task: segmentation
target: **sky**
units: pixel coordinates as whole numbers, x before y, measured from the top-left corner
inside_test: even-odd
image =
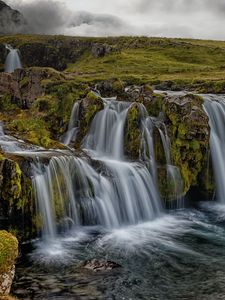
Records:
[[[11,0],[5,0],[5,2],[15,8],[20,10],[28,21],[30,31],[36,33],[59,34],[91,36],[130,35],[139,35],[169,37],[180,37],[210,39],[218,39],[225,40],[225,0],[112,0]]]

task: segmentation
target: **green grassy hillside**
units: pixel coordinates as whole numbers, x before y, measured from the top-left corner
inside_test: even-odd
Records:
[[[0,37],[0,44],[9,43],[22,49],[23,59],[26,66],[26,52],[33,46],[34,48],[41,45],[47,49],[47,54],[57,50],[59,52],[53,52],[56,58],[58,53],[59,59],[65,61],[65,66],[64,71],[69,72],[76,77],[78,81],[95,81],[113,78],[118,78],[126,81],[129,83],[139,83],[148,82],[152,84],[165,81],[173,81],[180,86],[185,85],[198,86],[204,84],[204,86],[211,86],[212,82],[217,85],[218,93],[224,87],[225,75],[225,42],[221,41],[212,41],[181,39],[154,38],[138,37],[95,38],[52,36],[18,35],[20,36],[4,36]],[[108,46],[115,50],[110,52],[102,57],[94,57],[91,51],[93,44],[104,45]],[[3,64],[3,53],[0,59]],[[29,59],[27,65],[29,67]]]

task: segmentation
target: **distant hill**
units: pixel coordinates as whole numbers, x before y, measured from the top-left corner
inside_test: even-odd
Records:
[[[1,35],[6,34],[12,34],[25,32],[24,31],[26,25],[26,22],[22,14],[18,11],[13,9],[4,2],[0,0],[0,33]]]

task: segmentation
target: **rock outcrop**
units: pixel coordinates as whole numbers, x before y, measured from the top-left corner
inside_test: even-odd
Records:
[[[190,94],[178,97],[175,96],[166,98],[163,107],[167,120],[169,132],[172,143],[171,147],[172,149],[172,156],[174,164],[180,168],[184,183],[184,191],[185,195],[189,191],[191,187],[199,185],[199,177],[204,168],[205,160],[208,153],[210,131],[208,118],[203,108],[203,98]]]

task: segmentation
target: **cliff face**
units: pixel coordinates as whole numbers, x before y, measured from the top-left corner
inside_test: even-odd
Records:
[[[0,1],[0,35],[6,34],[10,34],[21,33],[24,31],[26,23],[25,19],[19,11],[13,9],[2,1]]]

